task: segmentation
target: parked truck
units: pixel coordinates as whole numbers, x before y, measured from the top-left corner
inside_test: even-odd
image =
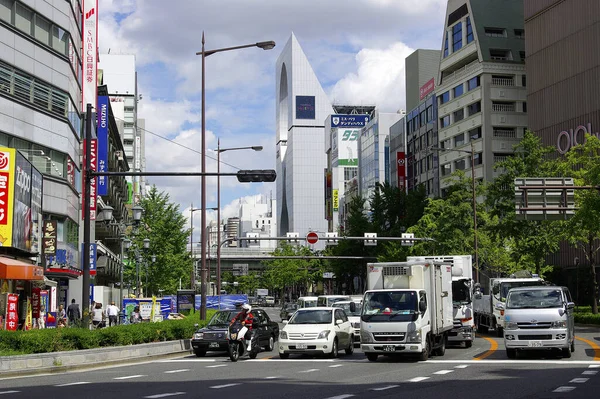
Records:
[[[505,305],[507,295],[510,289],[519,287],[536,286],[546,285],[544,280],[527,272],[519,272],[505,278],[493,278],[489,279],[488,290],[490,294],[483,294],[480,284],[476,284],[474,298],[475,323],[479,332],[488,332],[490,329],[495,331],[498,337],[503,337],[504,319],[504,310],[497,307],[497,304]]]
[[[396,355],[409,354],[418,355],[420,360],[425,361],[432,355],[444,356],[447,336],[453,326],[452,289],[451,274],[452,264],[420,258],[408,262],[372,263],[367,265],[367,290],[364,295],[361,316],[361,349],[366,355],[369,361],[376,361],[379,355]]]
[[[448,342],[464,344],[466,348],[472,347],[475,336],[475,328],[473,308],[473,293],[474,287],[472,261],[471,255],[453,255],[451,256],[441,256],[425,257],[426,260],[431,260],[446,263],[452,265],[452,292],[453,314],[454,321],[453,328],[448,334]],[[418,260],[418,257],[408,257],[407,260],[412,261]]]

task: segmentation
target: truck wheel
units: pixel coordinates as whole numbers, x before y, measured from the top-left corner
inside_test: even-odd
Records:
[[[498,326],[496,323],[496,333],[497,337],[502,338],[503,336],[503,328]]]
[[[366,355],[367,359],[371,362],[376,362],[378,357],[378,354],[376,353],[366,353]]]
[[[426,344],[424,349],[422,353],[420,354],[419,359],[421,361],[427,361],[431,352],[431,346],[429,336],[427,336],[426,340]]]
[[[562,357],[565,358],[571,358],[571,352],[570,347],[566,347],[568,348],[563,348],[561,352],[562,352]]]
[[[571,344],[570,349],[570,350],[572,353],[575,352],[575,338],[574,336]]]
[[[515,359],[517,355],[516,350],[517,349],[506,349],[506,354],[509,359]]]
[[[442,337],[442,341],[439,347],[437,349],[436,347],[435,354],[437,356],[444,356],[446,348],[446,337],[444,334]]]

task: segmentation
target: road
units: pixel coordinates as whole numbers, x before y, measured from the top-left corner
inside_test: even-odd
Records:
[[[295,356],[287,360],[279,359],[276,351],[269,353],[261,353],[256,360],[241,360],[235,364],[222,354],[209,354],[205,359],[187,355],[148,362],[52,374],[0,379],[0,397],[5,398],[158,398],[224,398],[245,397],[260,398],[369,399],[405,397],[409,395],[421,398],[445,398],[469,395],[499,398],[596,398],[600,389],[600,329],[577,328],[576,351],[569,360],[548,353],[527,355],[511,361],[506,357],[501,339],[488,335],[478,337],[472,348],[449,347],[444,357],[436,357],[426,362],[404,359],[380,358],[376,363],[368,362],[359,349],[352,356],[344,356],[342,351],[339,359],[317,359]],[[278,309],[269,309],[268,313],[279,322]]]

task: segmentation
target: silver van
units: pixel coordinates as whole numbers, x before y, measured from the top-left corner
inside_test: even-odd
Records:
[[[504,336],[507,358],[516,358],[517,350],[540,350],[557,349],[561,351],[563,357],[570,358],[575,349],[574,344],[575,340],[574,331],[574,304],[568,288],[557,286],[541,286],[537,287],[530,287],[514,288],[510,290],[506,299],[506,304],[498,304],[497,308],[504,311],[505,323]]]

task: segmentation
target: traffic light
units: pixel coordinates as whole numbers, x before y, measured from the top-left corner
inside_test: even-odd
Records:
[[[238,181],[243,183],[252,182],[274,182],[276,179],[276,170],[241,170],[237,172],[237,177]]]

